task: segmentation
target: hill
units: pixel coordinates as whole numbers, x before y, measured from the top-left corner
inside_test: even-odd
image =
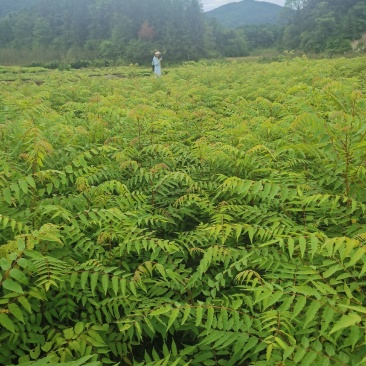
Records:
[[[205,13],[208,18],[216,18],[219,23],[229,28],[236,28],[244,25],[253,24],[276,24],[279,20],[279,15],[283,8],[278,5],[266,2],[261,2],[253,0],[241,0],[243,1],[227,4],[212,10]]]

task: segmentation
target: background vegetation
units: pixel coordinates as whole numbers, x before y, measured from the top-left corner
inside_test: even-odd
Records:
[[[361,38],[366,29],[366,5],[365,1],[355,0],[325,0],[321,1],[315,0],[287,0],[286,3],[293,11],[289,25],[285,29],[283,44],[288,49],[299,48],[305,51],[316,52],[325,52],[342,53],[351,49],[350,41]]]
[[[146,71],[135,67],[65,71],[43,69],[1,68],[0,137],[0,364],[5,365],[43,365],[59,363],[65,365],[226,365],[322,365],[365,366],[366,196],[365,58],[312,61],[305,58],[286,59],[274,64],[242,63],[188,63],[159,78],[142,76]]]
[[[127,65],[131,63],[148,64],[154,51],[158,48],[163,54],[164,62],[174,63],[205,58],[236,57],[245,56],[256,50],[266,48],[278,49],[281,53],[285,50],[298,50],[310,53],[342,54],[351,51],[351,42],[360,39],[366,31],[366,6],[364,0],[288,0],[279,17],[280,7],[273,4],[247,0],[226,5],[206,14],[203,13],[199,0],[81,0],[76,2],[69,0],[46,0],[18,1],[0,0],[0,65],[29,65],[33,62],[44,65],[53,62],[68,64],[79,61],[107,60],[108,64]],[[359,46],[361,52],[365,49],[364,43]],[[275,18],[280,20],[273,24]]]

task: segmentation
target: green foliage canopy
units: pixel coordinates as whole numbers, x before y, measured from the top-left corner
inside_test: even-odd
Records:
[[[360,0],[325,0],[321,1],[315,0],[287,0],[286,6],[295,10],[292,14],[289,25],[286,27],[284,37],[284,46],[291,49],[295,48],[299,48],[305,51],[322,52],[326,51],[330,52],[341,53],[348,51],[351,49],[350,40],[359,39],[366,30],[366,5],[364,1]]]
[[[171,62],[186,60],[196,60],[207,55],[216,49],[215,43],[211,38],[211,43],[206,42],[205,22],[199,0],[112,0],[108,1],[92,0],[81,0],[76,2],[68,0],[40,0],[30,9],[25,9],[14,15],[0,18],[0,48],[6,48],[22,50],[38,50],[43,53],[57,54],[56,59],[80,59],[83,54],[89,59],[99,57],[110,59],[121,59],[128,63],[133,62],[143,64],[148,63],[155,50],[159,49],[168,55]],[[141,37],[143,28],[150,29],[149,37]],[[244,55],[248,51],[239,47],[240,55]],[[239,40],[238,34],[234,33],[234,40]]]
[[[17,68],[14,82],[1,82],[0,123],[1,155],[0,166],[0,363],[6,365],[116,365],[269,365],[364,365],[365,352],[366,198],[365,58],[311,61],[304,58],[268,65],[241,63],[209,65],[190,63],[159,78],[135,77],[131,68],[130,78],[110,78],[123,69],[99,70],[99,76],[92,70],[66,72],[38,70],[25,81]],[[1,80],[8,80],[12,70],[2,69]],[[43,84],[31,82],[43,78]]]

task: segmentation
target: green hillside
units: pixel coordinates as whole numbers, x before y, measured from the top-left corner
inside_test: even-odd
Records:
[[[270,3],[264,2],[260,2],[253,0],[244,0],[242,1],[225,5],[205,13],[210,18],[216,18],[219,23],[229,28],[236,28],[244,25],[253,24],[276,24],[279,20],[279,15],[283,8],[280,6]]]

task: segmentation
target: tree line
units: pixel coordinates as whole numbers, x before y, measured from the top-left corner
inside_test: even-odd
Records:
[[[209,57],[222,55],[239,56],[248,52],[244,36],[241,31],[230,31],[222,30],[219,35],[214,27],[206,23],[200,2],[196,0],[80,0],[76,2],[72,0],[41,0],[31,9],[24,9],[20,12],[3,17],[0,22],[0,48],[36,49],[57,51],[61,55],[69,55],[71,59],[84,54],[97,56],[106,59],[112,59],[123,58],[126,62],[142,63],[149,59],[154,50],[158,49],[168,54],[171,61],[194,60],[204,57]],[[230,51],[233,47],[235,45],[234,52]]]
[[[350,48],[350,40],[358,38],[366,29],[366,3],[362,0],[287,0],[283,13],[283,22],[279,25],[254,25],[231,29],[227,29],[216,21],[205,17],[199,0],[77,0],[40,0],[32,2],[33,6],[19,10],[21,3],[6,15],[0,13],[0,50],[31,50],[39,55],[51,54],[59,60],[104,59],[143,64],[148,62],[154,50],[158,49],[167,54],[171,62],[204,58],[247,56],[251,50],[258,48],[275,47],[282,49],[301,49],[308,52],[344,52]],[[3,12],[10,7],[7,0],[2,0],[5,6]]]
[[[287,25],[284,30],[282,44],[286,47],[292,49],[296,48],[312,52],[330,52],[339,53],[348,51],[350,48],[350,41],[359,39],[366,30],[366,2],[363,0],[286,0],[287,17],[289,17]]]

